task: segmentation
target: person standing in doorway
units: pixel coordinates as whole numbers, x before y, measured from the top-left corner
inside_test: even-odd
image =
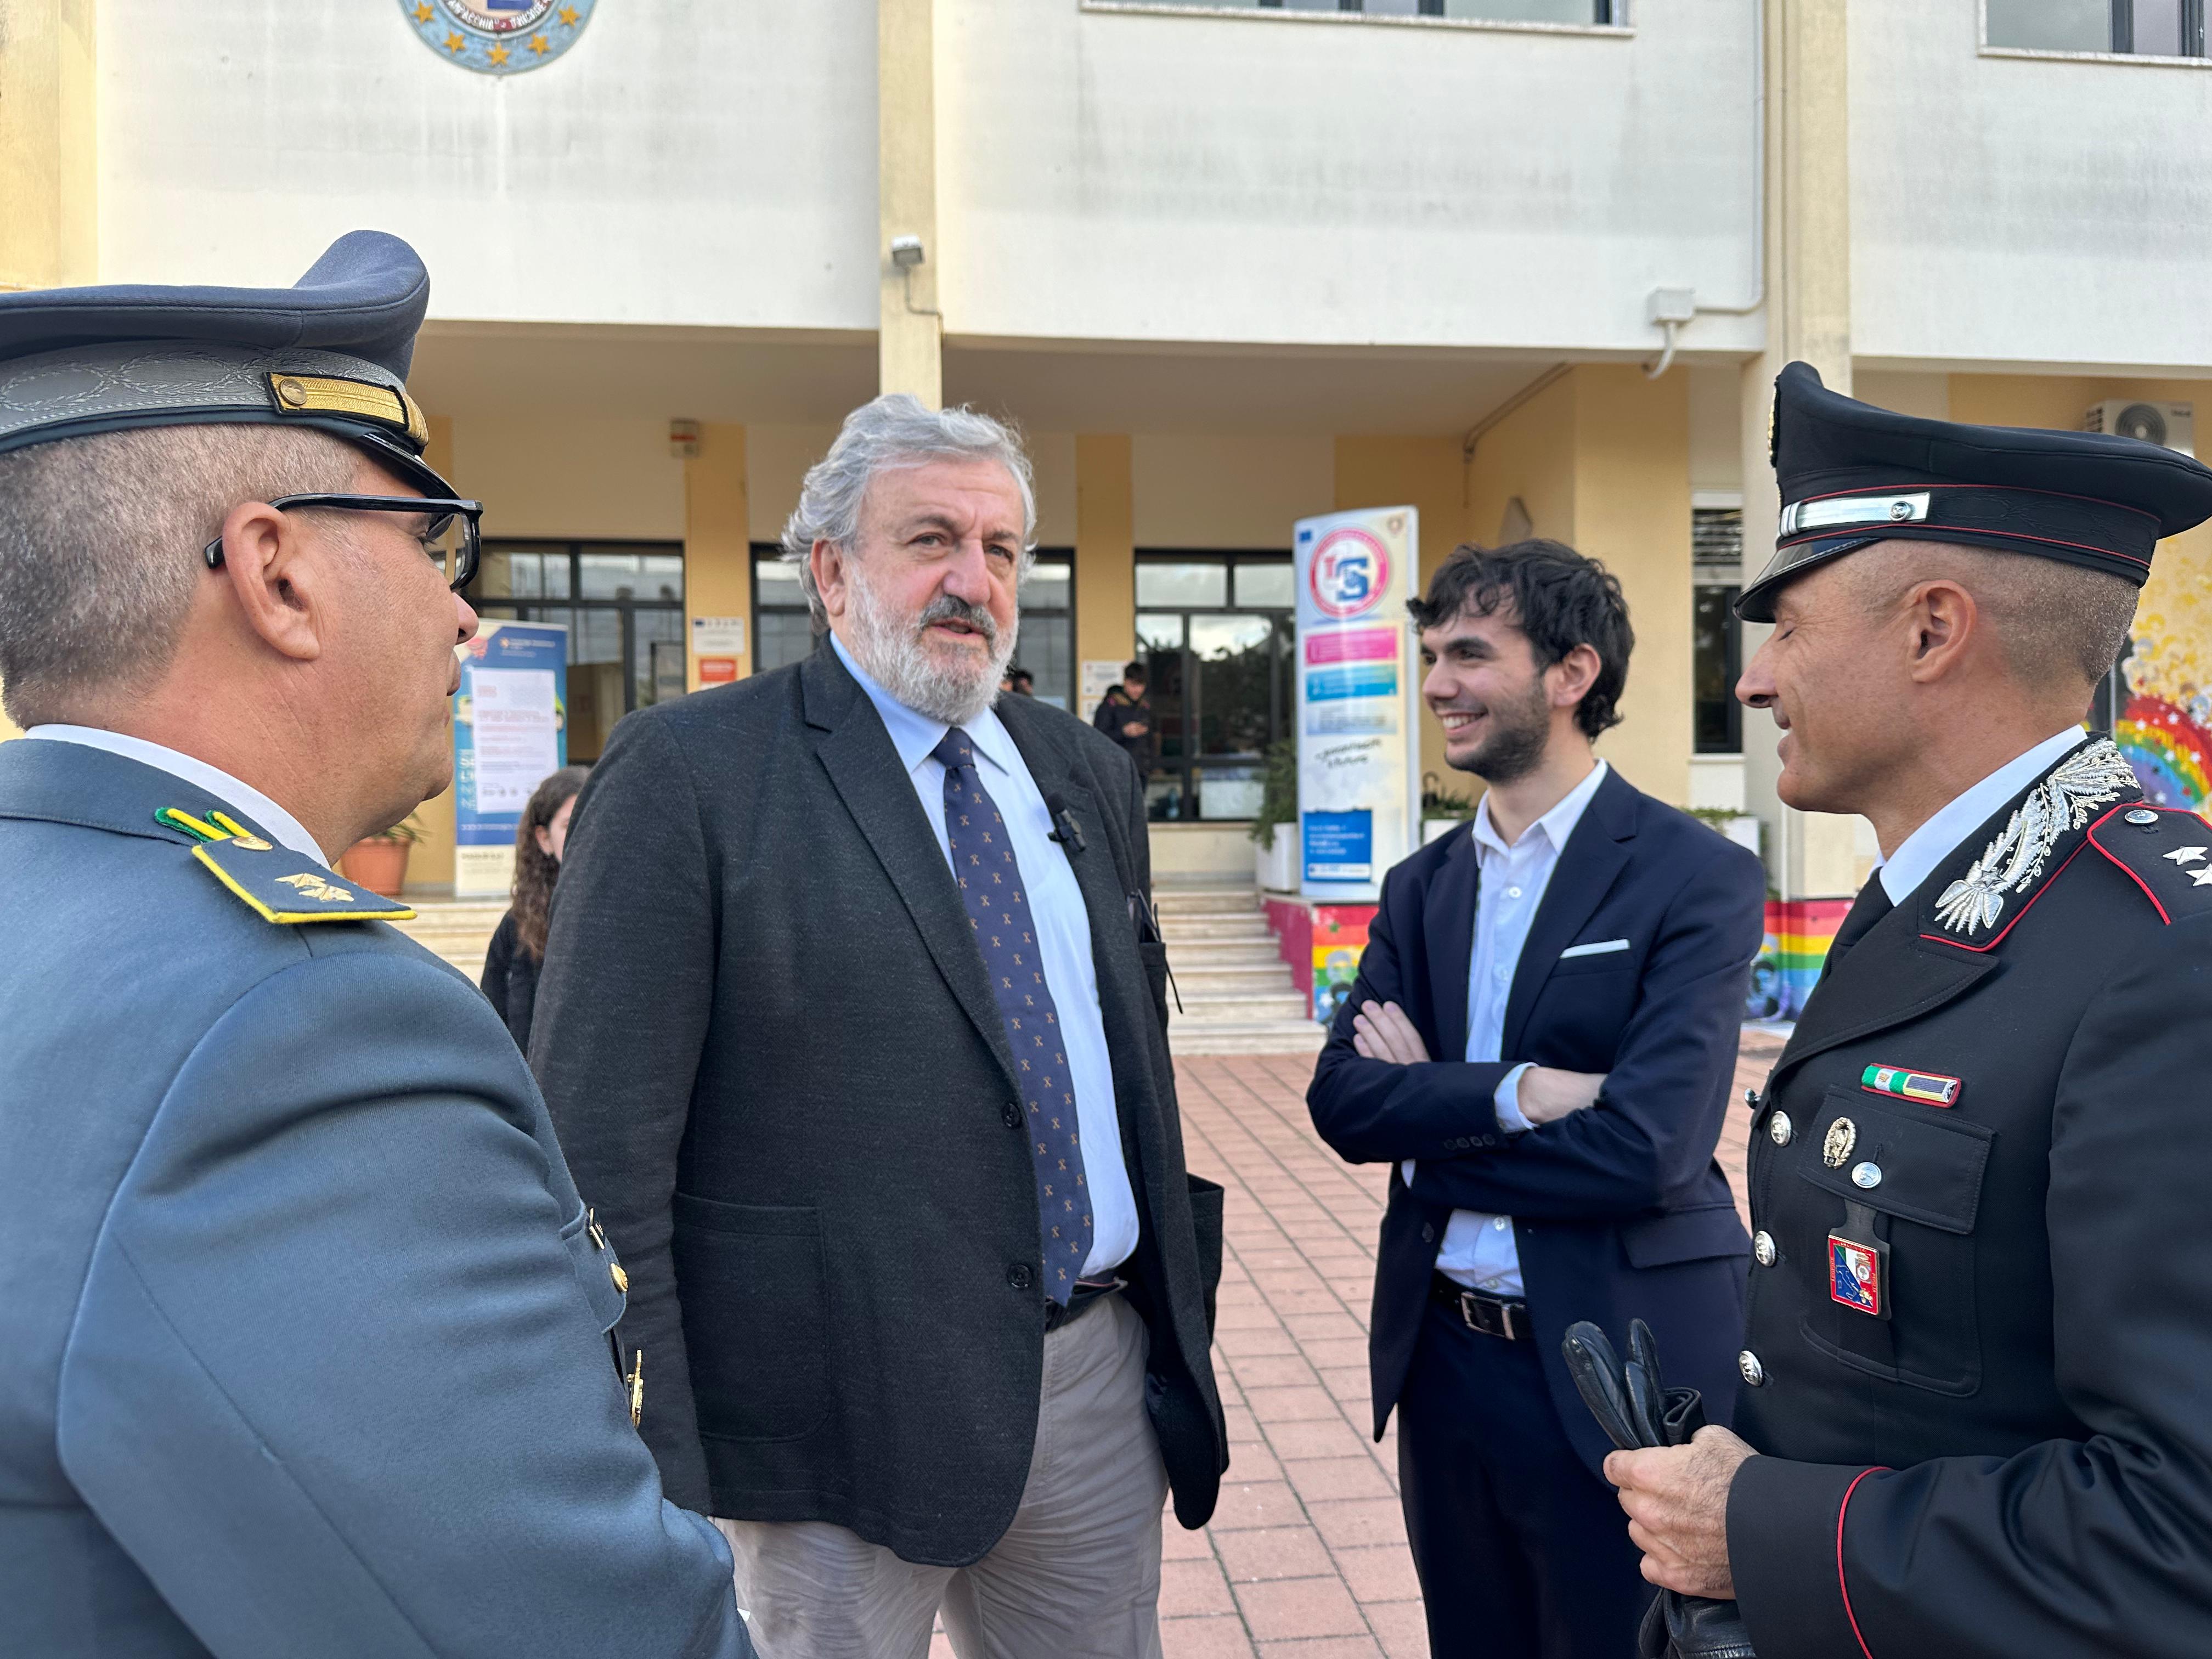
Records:
[[[1153,709],[1147,697],[1147,669],[1141,660],[1132,660],[1126,665],[1121,684],[1109,688],[1094,714],[1093,725],[1122,747],[1136,767],[1139,779],[1148,778],[1155,761],[1156,726]]]
[[[489,944],[480,984],[521,1049],[527,1053],[538,983],[545,950],[550,906],[565,847],[576,797],[589,773],[588,766],[562,768],[542,781],[528,801],[518,827],[511,908],[501,921]]]
[[[1471,823],[1412,855],[1387,875],[1357,981],[1334,1019],[1308,1097],[1317,1130],[1346,1160],[1393,1164],[1370,1327],[1376,1435],[1398,1409],[1401,1498],[1437,1658],[1620,1659],[1650,1595],[1600,1468],[1610,1446],[1578,1398],[1560,1352],[1565,1327],[1585,1319],[1620,1334],[1638,1317],[1657,1333],[1672,1380],[1701,1388],[1714,1420],[1725,1421],[1733,1392],[1748,1241],[1714,1152],[1725,1115],[1749,967],[1763,938],[1764,873],[1753,855],[1636,788],[1592,753],[1592,740],[1617,721],[1633,637],[1619,583],[1598,563],[1556,542],[1531,540],[1491,551],[1459,548],[1408,608],[1419,631],[1426,702],[1443,725],[1447,761],[1489,785]]]

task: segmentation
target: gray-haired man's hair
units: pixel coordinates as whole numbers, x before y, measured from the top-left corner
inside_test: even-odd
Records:
[[[9,715],[24,726],[69,717],[83,696],[150,684],[169,667],[204,567],[200,556],[235,505],[282,495],[347,492],[356,476],[360,453],[336,437],[308,429],[210,424],[132,429],[50,442],[0,455],[0,688]]]
[[[939,459],[994,459],[1007,468],[1021,495],[1024,514],[1022,570],[1025,574],[1033,550],[1036,519],[1031,465],[1015,432],[990,416],[963,407],[933,411],[910,393],[889,393],[877,398],[850,413],[826,455],[805,477],[798,505],[787,521],[781,540],[784,560],[795,563],[815,623],[828,621],[811,571],[809,556],[817,539],[848,552],[854,548],[867,488],[880,472]]]

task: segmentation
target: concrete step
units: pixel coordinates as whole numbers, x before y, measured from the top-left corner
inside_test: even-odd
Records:
[[[1161,934],[1171,945],[1182,940],[1200,941],[1272,940],[1274,936],[1257,911],[1243,915],[1230,915],[1161,917]]]
[[[1155,891],[1155,908],[1163,918],[1220,915],[1248,915],[1258,913],[1259,904],[1255,889],[1247,887],[1169,889]]]
[[[1192,967],[1224,966],[1283,962],[1279,945],[1272,936],[1263,939],[1198,940],[1179,939],[1170,941],[1170,961],[1179,971],[1187,962]]]
[[[1297,1018],[1308,1014],[1306,996],[1292,987],[1286,986],[1275,992],[1200,993],[1185,986],[1181,992],[1182,1014],[1171,1029],[1184,1023],[1235,1022]]]
[[[1171,1048],[1177,1056],[1243,1054],[1311,1054],[1319,1050],[1327,1037],[1324,1028],[1309,1019],[1242,1022],[1192,1022],[1170,1019],[1170,1039]]]
[[[1273,992],[1295,988],[1288,965],[1273,957],[1249,963],[1190,965],[1171,961],[1171,970],[1176,982],[1187,996],[1194,993],[1203,995],[1250,992]]]

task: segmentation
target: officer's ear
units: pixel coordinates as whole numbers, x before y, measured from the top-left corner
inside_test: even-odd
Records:
[[[850,580],[849,555],[835,543],[826,539],[816,539],[809,551],[810,571],[826,615],[833,620],[843,617],[848,601],[848,589]]]
[[[249,501],[234,507],[222,524],[222,565],[214,574],[228,582],[244,627],[262,642],[286,658],[302,662],[318,659],[323,653],[322,630],[328,617],[325,590],[331,575],[328,544],[318,545],[310,520],[299,514],[288,514],[265,502]]]
[[[1972,653],[1980,647],[1987,625],[1972,593],[1958,582],[1945,577],[1918,583],[1907,593],[1902,612],[1908,631],[1908,673],[1916,684],[1930,684],[1958,672]]]

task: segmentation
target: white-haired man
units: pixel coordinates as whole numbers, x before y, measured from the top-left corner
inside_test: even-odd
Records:
[[[672,1497],[723,1519],[757,1638],[775,1659],[924,1655],[939,1610],[963,1656],[1155,1655],[1162,1497],[1194,1528],[1211,1515],[1226,1445],[1206,1350],[1219,1251],[1220,1190],[1186,1175],[1164,1026],[1164,953],[1152,923],[1142,782],[1118,747],[1058,709],[996,690],[1012,650],[1035,514],[1027,459],[996,421],[889,395],[857,410],[805,482],[784,540],[827,638],[807,661],[625,720],[580,799],[555,908],[532,1052],[571,1162],[629,1267],[624,1347],[655,1354],[656,1406],[643,1425]]]

